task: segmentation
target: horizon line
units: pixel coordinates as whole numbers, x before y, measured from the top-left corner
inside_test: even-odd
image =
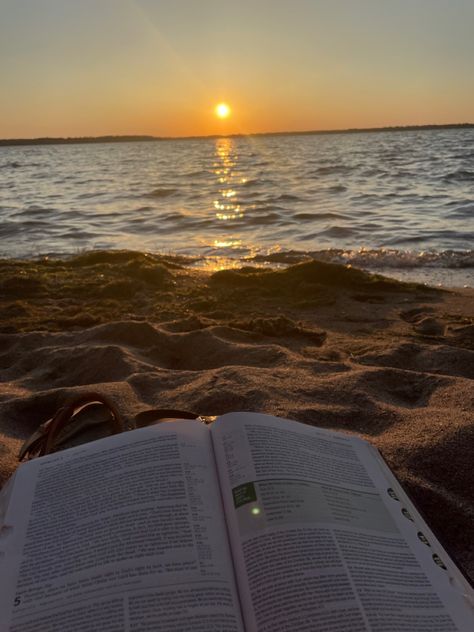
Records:
[[[425,131],[439,129],[465,129],[474,128],[474,123],[466,122],[462,123],[431,124],[413,125],[401,125],[361,128],[347,128],[323,130],[278,131],[242,133],[175,136],[165,136],[122,134],[111,134],[96,136],[41,137],[0,139],[0,146],[30,145],[41,144],[65,144],[129,142],[147,142],[181,140],[191,140],[225,138],[235,138],[261,136],[310,135],[366,133],[371,133],[393,131]]]

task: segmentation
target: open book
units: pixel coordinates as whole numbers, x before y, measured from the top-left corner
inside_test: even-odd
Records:
[[[377,451],[368,443],[358,438],[260,414],[236,413],[221,416],[211,427],[196,421],[177,421],[124,433],[22,464],[2,494],[0,506],[0,632],[236,632],[240,631],[279,632],[472,632],[474,628],[473,591],[413,506]]]

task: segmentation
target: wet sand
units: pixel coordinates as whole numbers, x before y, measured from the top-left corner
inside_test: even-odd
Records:
[[[248,409],[296,419],[311,424],[355,433],[375,443],[440,538],[474,579],[474,469],[472,465],[474,450],[474,290],[441,291],[414,284],[404,284],[332,264],[310,262],[275,271],[247,268],[210,273],[193,269],[190,260],[117,251],[85,253],[69,260],[0,261],[0,483],[4,482],[16,466],[16,453],[23,440],[75,393],[93,390],[107,394],[117,403],[127,420],[149,407],[190,409],[207,416]]]

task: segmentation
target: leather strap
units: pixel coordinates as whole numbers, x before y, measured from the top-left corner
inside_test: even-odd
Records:
[[[117,434],[124,431],[124,423],[115,405],[104,395],[94,392],[90,392],[79,396],[58,410],[52,419],[47,430],[45,443],[41,448],[38,456],[49,454],[54,451],[57,437],[63,427],[70,421],[72,416],[85,406],[95,403],[101,403],[108,409],[111,414],[112,428],[112,434]]]
[[[112,435],[125,431],[125,425],[118,410],[111,400],[104,395],[96,392],[87,392],[72,398],[72,400],[60,408],[51,419],[40,425],[37,431],[25,441],[20,450],[19,457],[20,461],[27,457],[32,458],[49,454],[56,451],[58,438],[62,431],[70,424],[71,430],[74,431],[75,416],[88,407],[94,405],[103,405],[109,414],[112,427]],[[137,414],[135,418],[135,427],[142,427],[166,421],[181,419],[199,419],[205,423],[210,423],[214,418],[203,418],[193,412],[170,409],[149,409]],[[78,419],[77,424],[81,431],[81,425]]]

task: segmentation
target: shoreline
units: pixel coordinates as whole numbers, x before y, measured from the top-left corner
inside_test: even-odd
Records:
[[[474,288],[436,287],[413,281],[401,281],[346,265],[311,259],[296,263],[270,267],[246,265],[215,270],[199,267],[199,257],[154,254],[123,250],[90,250],[78,255],[69,255],[63,258],[47,256],[33,259],[0,259],[0,331],[13,330],[15,326],[8,322],[10,311],[13,315],[11,323],[20,323],[28,330],[61,328],[67,320],[51,318],[51,311],[60,314],[62,304],[67,305],[66,313],[82,313],[77,325],[88,326],[108,322],[112,314],[117,318],[132,314],[134,305],[138,303],[142,307],[135,315],[140,318],[151,318],[155,321],[168,314],[182,315],[192,308],[197,298],[198,312],[204,314],[228,299],[228,295],[240,291],[260,297],[249,305],[239,304],[239,311],[250,312],[272,309],[281,312],[304,311],[308,305],[333,304],[344,295],[351,292],[362,292],[358,298],[361,302],[385,302],[384,292],[389,296],[404,295],[404,301],[410,301],[412,296],[441,296],[445,293],[474,293]],[[16,316],[11,304],[22,303]]]
[[[417,252],[392,249],[362,249],[356,250],[332,248],[311,252],[290,250],[262,253],[237,258],[212,254],[184,254],[129,250],[112,248],[107,250],[87,249],[77,252],[48,252],[41,254],[35,253],[18,257],[0,254],[0,274],[7,273],[9,269],[14,270],[23,265],[25,274],[39,266],[50,265],[57,266],[73,264],[76,258],[86,257],[98,252],[100,257],[106,257],[110,253],[111,259],[116,261],[120,256],[140,259],[144,257],[151,261],[162,261],[181,266],[190,270],[210,275],[218,270],[254,267],[261,271],[276,269],[283,270],[294,265],[315,261],[358,269],[369,275],[380,275],[402,283],[420,284],[425,286],[449,291],[451,290],[474,289],[474,278],[472,256],[472,251]],[[439,265],[433,265],[433,260],[436,256],[439,260]]]
[[[18,446],[74,394],[94,390],[109,396],[129,420],[146,407],[175,408],[211,415],[240,410],[263,412],[363,436],[377,446],[442,541],[474,579],[474,544],[470,535],[474,513],[474,473],[472,469],[474,349],[474,289],[447,290],[396,281],[344,266],[314,261],[273,270],[248,267],[211,273],[192,269],[176,258],[123,251],[92,251],[64,260],[0,260],[0,363],[3,379],[0,389],[0,485],[15,470]]]

